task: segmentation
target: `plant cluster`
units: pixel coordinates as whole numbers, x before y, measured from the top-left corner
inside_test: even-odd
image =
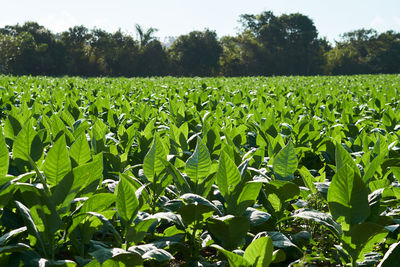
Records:
[[[23,77],[0,76],[0,266],[295,266],[314,265],[325,266],[397,266],[400,253],[400,156],[399,133],[400,128],[399,95],[400,76],[392,75],[374,76],[245,78],[214,79],[164,78],[132,79],[102,79]]]

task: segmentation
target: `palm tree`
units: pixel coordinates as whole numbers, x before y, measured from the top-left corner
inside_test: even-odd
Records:
[[[138,24],[135,25],[136,30],[139,40],[140,44],[140,48],[142,48],[147,45],[150,41],[154,40],[155,38],[153,35],[154,33],[158,31],[158,29],[150,27],[146,31]]]

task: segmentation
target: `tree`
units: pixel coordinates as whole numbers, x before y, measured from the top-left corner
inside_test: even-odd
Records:
[[[328,62],[326,70],[326,74],[347,74],[386,73],[396,73],[400,72],[400,35],[390,31],[378,35],[376,31],[371,29],[361,29],[355,31],[349,32],[342,35],[342,38],[331,51],[327,54],[328,58]]]
[[[220,43],[217,39],[217,35],[214,31],[206,30],[204,31],[193,31],[186,35],[182,35],[177,38],[172,45],[169,50],[173,67],[178,75],[199,76],[208,76],[218,74],[218,68],[219,58],[222,52],[222,48]]]
[[[151,41],[155,39],[155,38],[153,35],[154,33],[158,31],[158,29],[150,27],[146,31],[138,24],[135,25],[137,36],[138,34],[139,39],[139,43],[141,48],[143,48]]]
[[[312,20],[306,16],[298,13],[288,15],[284,14],[279,17],[274,16],[273,12],[264,12],[258,15],[251,15],[247,14],[241,15],[240,21],[243,27],[243,32],[240,34],[244,37],[255,38],[259,45],[252,48],[257,50],[252,53],[256,57],[251,60],[256,62],[259,74],[269,75],[290,75],[294,74],[301,75],[308,75],[316,73],[320,70],[321,66],[317,65],[321,63],[321,42],[318,38],[318,33]]]
[[[88,56],[89,49],[88,42],[91,37],[87,28],[82,25],[80,26],[75,26],[71,28],[67,31],[62,33],[60,39],[64,46],[66,50],[66,56],[67,74],[72,75],[82,75],[86,76],[90,75],[91,71],[90,61]]]
[[[23,33],[10,35],[0,34],[0,69],[1,73],[13,74],[18,75],[30,74],[34,72],[34,67],[32,64],[32,57],[36,48],[36,44],[33,38],[29,33],[23,32]]]

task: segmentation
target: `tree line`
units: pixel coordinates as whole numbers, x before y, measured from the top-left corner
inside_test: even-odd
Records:
[[[22,25],[11,25],[0,28],[0,73],[17,75],[80,76],[161,76],[165,75],[182,76],[245,76],[268,75],[320,75],[394,73],[400,73],[400,34],[390,30],[379,34],[374,29],[362,29],[346,33],[333,46],[324,38],[320,38],[313,22],[309,17],[299,13],[277,16],[268,11],[257,15],[245,14],[240,16],[241,31],[235,36],[226,36],[219,38],[213,30],[194,31],[176,38],[168,48],[154,36],[157,30],[153,28],[146,29],[136,24],[136,38],[119,30],[113,33],[96,28],[90,30],[83,26],[75,26],[64,32],[56,34],[35,22],[27,22]]]

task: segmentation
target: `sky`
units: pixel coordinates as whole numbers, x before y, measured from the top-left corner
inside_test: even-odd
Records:
[[[334,1],[322,0],[283,0],[279,1],[259,0],[204,0],[200,1],[184,0],[95,0],[71,0],[67,1],[51,0],[0,0],[1,13],[0,20],[0,26],[22,24],[27,21],[35,21],[56,33],[64,31],[75,25],[83,25],[91,29],[95,27],[113,32],[119,29],[128,34],[135,34],[135,24],[140,24],[143,28],[153,27],[158,29],[156,36],[162,40],[166,37],[186,34],[194,30],[202,30],[206,29],[215,30],[219,37],[227,35],[236,35],[240,30],[239,15],[244,14],[258,14],[264,11],[271,11],[276,15],[294,13],[298,12],[308,16],[313,20],[320,37],[327,37],[329,41],[340,40],[340,34],[350,31],[363,28],[373,28],[381,32],[388,30],[400,31],[400,0],[338,0]]]

